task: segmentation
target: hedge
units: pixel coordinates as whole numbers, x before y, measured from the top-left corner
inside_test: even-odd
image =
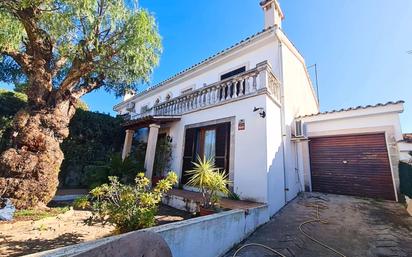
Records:
[[[408,196],[410,198],[412,198],[412,165],[404,162],[400,162],[399,165],[400,188],[401,193]]]

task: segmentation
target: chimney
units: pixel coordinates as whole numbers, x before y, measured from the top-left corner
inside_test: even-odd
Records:
[[[273,26],[277,26],[277,27],[281,28],[281,24],[284,17],[283,13],[277,0],[264,0],[260,2],[261,7],[262,7],[264,12],[265,20],[264,28],[266,29]]]

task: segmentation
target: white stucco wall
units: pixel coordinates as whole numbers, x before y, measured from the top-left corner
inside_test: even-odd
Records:
[[[277,35],[281,43],[277,48],[280,53],[281,59],[279,59],[280,64],[277,66],[282,69],[277,73],[282,74],[280,78],[283,82],[284,100],[284,122],[285,122],[283,139],[285,143],[284,145],[286,184],[286,201],[292,200],[299,192],[303,190],[302,183],[303,171],[302,162],[300,165],[298,156],[299,146],[292,140],[292,133],[294,133],[294,125],[295,117],[317,113],[319,110],[317,99],[309,77],[304,59],[293,45],[287,38],[282,31],[278,30]],[[270,131],[274,131],[273,127]]]
[[[266,125],[267,119],[261,118],[257,112],[253,112],[254,107],[265,107],[266,94],[256,96],[200,111],[198,111],[183,115],[180,121],[171,124],[169,133],[173,140],[173,153],[172,168],[181,176],[184,143],[185,127],[198,124],[203,125],[210,123],[226,121],[232,121],[231,134],[231,156],[233,159],[230,163],[230,172],[235,176],[231,178],[234,182],[233,187],[234,191],[244,199],[260,202],[267,202],[267,159],[266,150],[267,146]],[[245,130],[238,130],[237,126],[240,119],[245,120]],[[281,183],[283,187],[282,180],[276,183]]]
[[[266,145],[267,151],[266,156],[267,160],[267,188],[269,212],[272,215],[276,213],[285,203],[285,189],[284,180],[285,176],[283,157],[283,150],[281,125],[281,110],[279,106],[268,97],[266,97],[266,109],[267,113],[266,120],[266,129],[267,133],[266,138]]]

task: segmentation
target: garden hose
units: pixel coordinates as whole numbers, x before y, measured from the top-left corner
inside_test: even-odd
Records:
[[[308,220],[300,224],[298,228],[301,233],[314,242],[331,251],[342,257],[347,257],[347,256],[337,250],[318,240],[307,233],[303,230],[303,226],[312,223],[316,222],[321,224],[325,224],[329,223],[325,220],[320,219],[320,214],[319,209],[322,208],[327,208],[327,206],[318,203],[314,205],[309,205],[306,207],[315,207],[316,209],[316,218],[314,219]],[[236,251],[232,257],[236,257],[239,252],[243,249],[250,246],[256,246],[261,247],[274,253],[282,257],[287,257],[274,249],[262,244],[254,243],[250,243],[242,246],[238,249]]]
[[[307,233],[303,230],[303,226],[310,223],[316,222],[321,224],[325,224],[329,223],[325,220],[320,219],[320,215],[319,208],[321,207],[326,208],[328,207],[323,205],[321,206],[318,202],[317,204],[308,206],[309,207],[316,207],[316,219],[309,220],[304,222],[299,225],[299,229],[301,233],[314,242],[333,252],[342,257],[347,257],[347,256],[335,249],[318,240]]]
[[[275,250],[265,245],[256,243],[248,243],[250,244],[246,244],[242,246],[238,249],[237,250],[234,254],[233,257],[236,257],[238,253],[239,252],[243,249],[250,246],[255,246],[262,247],[282,257],[286,257],[286,256]]]

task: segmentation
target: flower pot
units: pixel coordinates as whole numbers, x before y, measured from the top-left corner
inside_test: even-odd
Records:
[[[215,210],[202,207],[200,207],[199,214],[201,216],[205,216],[210,215],[215,213]]]

